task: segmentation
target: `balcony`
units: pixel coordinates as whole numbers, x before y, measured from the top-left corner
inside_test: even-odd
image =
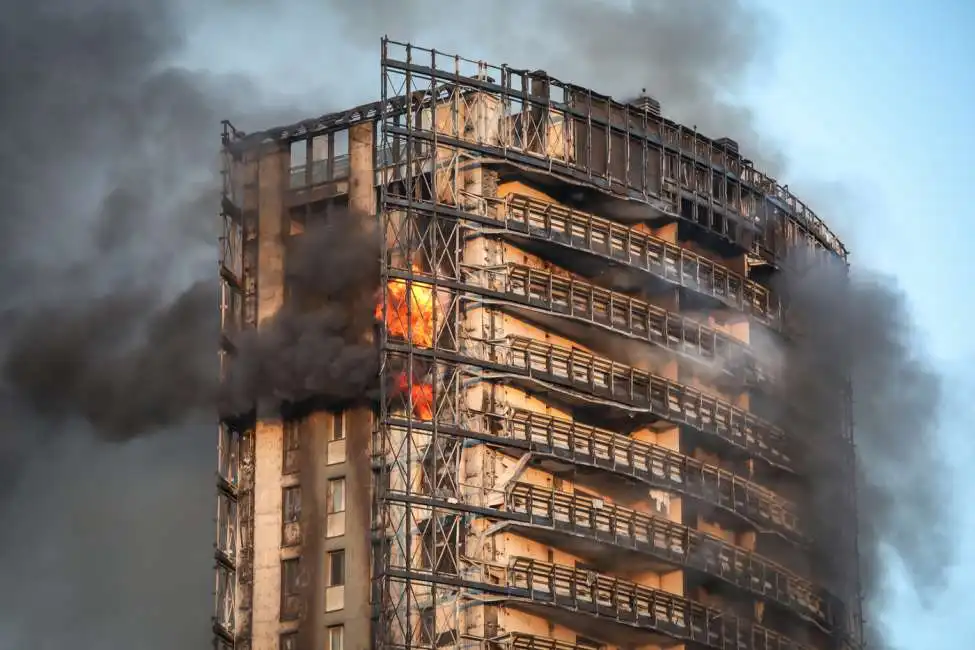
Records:
[[[488,200],[476,195],[466,195],[463,210],[389,194],[386,200],[390,210],[407,208],[414,213],[436,211],[441,217],[448,216],[474,222],[513,237],[525,237],[594,256],[644,272],[670,285],[682,287],[708,297],[739,311],[774,329],[781,328],[781,307],[776,297],[766,288],[702,256],[651,235],[601,217],[512,192],[502,200]]]
[[[587,495],[558,492],[525,483],[517,483],[506,493],[505,511],[526,515],[530,525],[582,536],[610,545],[637,551],[679,566],[695,569],[760,597],[768,599],[827,630],[832,629],[833,619],[826,596],[820,594],[814,585],[776,564],[744,549],[669,520],[638,512]]]
[[[813,650],[807,646],[728,612],[707,607],[677,595],[624,580],[574,567],[547,563],[523,557],[511,558],[503,573],[505,584],[529,602],[570,610],[573,615],[586,614],[644,630],[656,632],[676,639],[695,643],[722,650]]]
[[[529,304],[560,315],[587,322],[633,338],[638,338],[701,362],[715,365],[716,372],[732,377],[739,373],[752,383],[767,382],[770,378],[760,365],[745,343],[727,334],[639,299],[599,287],[591,283],[571,277],[557,276],[549,272],[518,264],[507,264],[503,279],[506,293],[526,299]]]
[[[728,222],[782,221],[811,247],[826,249],[845,259],[846,248],[817,215],[777,181],[753,168],[739,153],[688,128],[602,95],[547,76],[464,59],[406,44],[385,41],[382,65],[386,92],[409,94],[412,100],[405,119],[383,121],[383,133],[387,139],[399,139],[404,147],[419,142],[437,142],[439,146],[466,149],[490,157],[510,160],[523,168],[591,185],[614,195],[640,201],[661,210],[679,211],[674,195],[699,204],[723,216],[701,225],[743,246],[748,241],[740,232],[749,226],[731,227]],[[759,231],[753,249],[773,263],[785,252],[775,237]],[[562,151],[546,142],[551,132],[561,133]],[[435,102],[444,119],[425,119]],[[483,110],[459,111],[456,105],[480,105]],[[460,65],[466,66],[470,75],[457,74]],[[400,113],[392,105],[382,116]],[[416,125],[408,129],[401,125],[407,122]],[[519,128],[507,128],[515,121]],[[762,212],[754,207],[761,202]]]
[[[593,650],[592,646],[584,645],[578,645],[574,643],[541,636],[521,633],[513,633],[504,636],[497,643],[497,645],[491,644],[488,647],[492,649],[496,647],[508,650]]]
[[[520,442],[534,453],[544,453],[577,464],[585,464],[636,479],[651,487],[671,490],[706,502],[738,516],[765,532],[776,532],[787,538],[802,542],[806,541],[794,505],[769,490],[726,471],[672,450],[577,422],[517,408],[508,417],[483,413],[488,422],[487,428],[501,437]]]
[[[552,203],[515,193],[507,196],[504,203],[503,217],[505,224],[539,238],[632,266],[648,272],[663,280],[710,296],[771,326],[778,326],[781,312],[779,303],[767,288],[700,255],[667,241],[607,219]]]
[[[492,362],[508,367],[531,379],[562,385],[588,395],[612,400],[637,412],[644,412],[675,424],[684,424],[705,433],[713,434],[725,441],[774,466],[791,471],[793,462],[787,450],[787,441],[783,432],[773,425],[726,401],[666,378],[578,350],[519,336],[510,336],[504,344],[487,343]]]

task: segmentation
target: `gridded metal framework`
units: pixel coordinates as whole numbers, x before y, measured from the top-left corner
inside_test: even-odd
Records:
[[[808,542],[795,504],[750,481],[690,457],[601,428],[521,409],[497,409],[491,399],[473,404],[466,391],[474,383],[502,382],[600,401],[621,412],[656,416],[716,438],[787,473],[796,469],[787,433],[734,405],[683,384],[596,355],[524,337],[507,336],[497,340],[472,335],[466,320],[472,309],[506,306],[585,323],[708,365],[719,359],[736,359],[729,381],[774,382],[742,343],[718,331],[623,294],[514,263],[488,267],[474,264],[464,249],[471,236],[514,237],[608,260],[710,298],[778,331],[782,328],[779,303],[766,287],[704,257],[627,225],[522,194],[494,195],[492,165],[503,165],[630,200],[697,228],[720,243],[750,254],[754,263],[778,268],[788,247],[802,245],[826,255],[847,255],[839,241],[806,206],[731,150],[667,120],[544,75],[497,67],[384,39],[378,151],[381,194],[378,211],[383,240],[382,392],[374,444],[377,471],[376,648],[571,648],[583,646],[531,634],[472,632],[464,614],[472,603],[517,602],[574,612],[714,648],[781,650],[812,647],[739,616],[667,592],[574,567],[517,557],[499,563],[473,553],[465,537],[475,519],[545,529],[639,551],[689,571],[701,571],[780,606],[837,639],[834,647],[855,647],[860,637],[848,603],[786,567],[672,521],[516,482],[499,494],[469,489],[463,465],[464,450],[480,442],[522,454],[602,468],[652,487],[699,499],[798,545]]]
[[[218,431],[216,564],[214,616],[213,620],[214,646],[217,650],[245,650],[250,647],[250,609],[253,581],[254,449],[254,420],[252,413],[242,418],[221,420]],[[221,341],[219,352],[221,380],[234,352],[231,337],[242,329],[256,327],[257,193],[256,162],[245,159],[246,154],[231,146],[240,136],[231,123],[224,121],[222,135],[222,187],[220,217],[222,226],[219,251]]]

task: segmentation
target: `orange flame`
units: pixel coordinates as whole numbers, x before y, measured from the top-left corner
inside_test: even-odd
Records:
[[[396,279],[388,282],[386,327],[389,334],[407,339],[411,333],[413,345],[432,348],[434,336],[434,288],[428,284],[413,282],[408,301],[407,297],[408,289],[406,280]],[[375,319],[382,320],[382,303],[376,306]],[[412,272],[417,273],[420,269],[414,264]]]
[[[413,416],[419,420],[428,421],[433,419],[433,388],[432,384],[424,383],[415,383],[410,387],[407,373],[399,374],[398,383],[399,390],[404,392],[409,389],[411,394],[413,405]]]

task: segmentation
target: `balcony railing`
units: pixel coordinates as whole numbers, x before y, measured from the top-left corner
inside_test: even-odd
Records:
[[[498,647],[513,650],[594,650],[591,645],[578,645],[572,642],[564,641],[552,638],[516,632],[505,636],[501,639]]]
[[[746,242],[728,229],[728,220],[754,221],[758,215],[752,204],[763,202],[772,219],[791,224],[781,230],[793,230],[813,247],[831,250],[835,255],[846,257],[845,247],[820,218],[782,185],[745,162],[740,155],[694,131],[649,112],[547,76],[472,61],[413,46],[386,41],[382,63],[384,88],[393,92],[402,91],[404,82],[412,99],[416,93],[426,93],[412,102],[406,121],[417,125],[408,129],[388,120],[383,122],[383,135],[438,142],[442,146],[463,147],[584,182],[659,207],[664,193],[658,183],[675,185],[679,194],[728,216],[705,226],[741,244]],[[759,233],[753,248],[772,261],[784,252],[768,233]],[[593,149],[594,131],[607,139],[622,140],[623,146]],[[430,105],[437,101],[443,112],[455,111],[451,118],[432,120]],[[462,102],[481,106],[481,110],[460,112],[454,107]],[[653,172],[642,160],[647,156],[660,162],[660,170]],[[398,114],[400,109],[390,104],[382,115]],[[458,74],[460,65],[469,67],[470,75]],[[551,147],[550,138],[563,145]],[[697,180],[698,176],[707,180],[703,186]],[[388,55],[386,48],[397,51]]]
[[[568,461],[587,464],[632,477],[654,487],[672,490],[701,500],[744,518],[760,529],[771,528],[795,540],[805,541],[794,504],[766,489],[734,474],[672,450],[577,422],[517,408],[507,417],[486,413],[491,431],[504,437],[523,442],[534,452],[548,453]]]
[[[523,591],[530,601],[570,610],[575,616],[577,612],[586,613],[650,631],[655,631],[673,638],[697,643],[721,650],[813,650],[808,646],[725,611],[710,608],[677,595],[610,576],[574,567],[548,563],[524,557],[511,558],[505,572],[506,585]]]
[[[820,594],[814,585],[771,561],[716,537],[708,535],[671,521],[606,502],[588,495],[553,491],[525,483],[516,483],[505,496],[506,511],[528,515],[531,524],[574,533],[648,554],[680,566],[685,566],[719,578],[742,589],[772,601],[827,630],[832,628],[834,619],[827,596]]]
[[[780,429],[723,400],[672,380],[585,352],[520,336],[509,336],[506,343],[489,343],[490,361],[508,366],[525,376],[545,382],[556,382],[588,395],[615,401],[677,424],[684,424],[703,432],[712,434],[774,465],[792,471],[793,461],[786,450],[787,440]]]
[[[640,338],[678,353],[715,365],[715,369],[722,374],[744,373],[752,382],[770,380],[745,343],[727,334],[639,299],[617,292],[605,289],[574,277],[557,276],[550,272],[518,264],[507,264],[506,269],[505,292],[526,298],[530,304],[555,313],[587,321],[626,335]]]
[[[513,192],[506,197],[501,215],[506,224],[539,238],[634,266],[672,283],[697,291],[737,308],[770,325],[778,325],[781,311],[779,302],[767,288],[704,257],[679,246],[633,228],[587,213]]]

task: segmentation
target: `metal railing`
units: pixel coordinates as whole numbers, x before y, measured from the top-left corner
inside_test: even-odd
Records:
[[[781,184],[744,161],[740,155],[688,128],[631,105],[622,104],[585,88],[567,84],[542,73],[497,66],[386,39],[383,43],[382,72],[385,87],[401,88],[409,96],[425,91],[424,99],[412,102],[407,120],[416,126],[385,125],[386,131],[419,140],[437,141],[442,146],[467,148],[576,180],[658,207],[669,183],[679,196],[745,222],[755,222],[760,215],[754,204],[761,201],[765,218],[784,221],[813,246],[824,248],[845,259],[846,248],[819,217]],[[753,249],[771,260],[785,252],[765,241],[773,236],[759,232]],[[455,112],[450,120],[419,119],[433,105],[440,105],[441,113]],[[727,237],[727,218],[704,226]],[[489,108],[459,114],[458,105],[479,103]],[[592,151],[597,132],[607,144]],[[659,161],[659,171],[652,172],[647,160]],[[609,146],[611,140],[621,140],[622,147]]]
[[[736,338],[689,318],[676,314],[637,298],[603,288],[574,277],[557,276],[550,272],[518,264],[507,264],[506,270],[505,292],[526,298],[530,304],[554,313],[586,321],[632,337],[639,338],[677,353],[693,357],[700,361],[714,365],[719,374],[732,376],[742,374],[753,383],[769,381],[770,377],[762,368],[746,343]]]
[[[530,601],[600,617],[648,630],[656,631],[676,639],[694,642],[722,650],[813,650],[808,646],[729,612],[708,607],[674,594],[603,574],[575,567],[544,562],[524,557],[513,557],[503,572],[508,586],[522,590]]]
[[[512,650],[593,650],[591,646],[585,645],[578,645],[572,642],[564,641],[552,638],[518,632],[514,632],[504,636],[499,640],[501,644],[500,647]]]
[[[521,336],[509,336],[505,343],[486,343],[491,358],[485,360],[511,367],[523,375],[540,381],[561,384],[589,396],[613,401],[651,414],[676,424],[684,424],[703,432],[712,434],[778,467],[793,471],[793,460],[786,449],[788,440],[779,428],[726,401],[670,379],[576,349],[556,345]]]
[[[501,216],[508,225],[533,236],[634,266],[672,283],[694,290],[737,308],[767,324],[777,326],[781,315],[781,305],[767,288],[703,256],[647,233],[595,215],[513,192],[505,197]]]
[[[583,463],[634,478],[650,486],[672,490],[711,504],[745,519],[761,530],[773,529],[792,539],[805,540],[794,504],[767,489],[725,470],[669,449],[574,421],[516,408],[507,416],[482,413],[488,420],[488,429],[502,437],[523,442],[529,450],[548,454],[576,463]]]
[[[587,495],[554,491],[526,483],[515,483],[505,495],[506,511],[528,515],[530,524],[560,531],[570,531],[616,546],[620,546],[648,554],[680,566],[695,569],[771,601],[828,630],[834,626],[834,619],[829,600],[813,584],[773,562],[718,538],[666,519],[639,512]]]

